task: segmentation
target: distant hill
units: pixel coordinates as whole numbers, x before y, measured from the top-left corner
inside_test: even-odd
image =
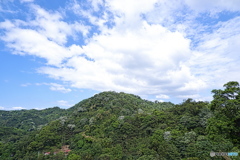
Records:
[[[102,92],[80,102],[71,108],[63,110],[57,107],[39,111],[38,110],[0,111],[2,129],[0,133],[2,138],[0,144],[0,159],[14,160],[16,159],[21,160],[30,159],[34,160],[39,159],[99,160],[126,160],[130,159],[143,160],[195,160],[210,159],[210,152],[213,151],[233,151],[239,152],[239,138],[230,135],[240,133],[238,130],[228,132],[221,129],[226,124],[231,123],[223,115],[218,119],[219,113],[213,109],[213,103],[205,102],[197,102],[191,99],[187,99],[180,104],[176,105],[170,102],[153,102],[142,99],[138,96],[121,92],[119,93],[111,91],[112,92]],[[237,122],[230,127],[238,127]],[[221,157],[215,157],[215,159],[221,159]],[[67,147],[67,151],[62,150]]]
[[[34,110],[36,109],[28,110],[20,110],[6,111],[0,110],[0,126],[5,127],[12,127],[20,129],[29,130],[33,130],[40,126],[38,125],[43,125],[64,115],[66,115],[67,111],[65,109],[61,109],[58,107],[52,107],[54,108],[49,108],[42,110]]]

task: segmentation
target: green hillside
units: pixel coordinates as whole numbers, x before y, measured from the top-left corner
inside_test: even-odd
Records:
[[[224,85],[225,90],[213,90],[214,101],[210,102],[197,102],[191,99],[184,100],[181,104],[176,105],[170,102],[153,102],[142,99],[138,96],[130,94],[113,92],[102,92],[88,99],[83,100],[71,108],[64,110],[57,107],[39,111],[35,110],[7,111],[0,111],[0,120],[1,126],[0,159],[13,160],[60,159],[81,160],[179,160],[225,159],[219,156],[210,157],[210,152],[240,152],[240,90],[238,82],[230,82]],[[64,147],[72,151],[65,152]],[[240,159],[239,157],[229,157],[232,159]]]
[[[42,110],[37,110],[33,109],[31,110],[22,110],[6,111],[0,110],[0,125],[3,127],[12,127],[25,130],[33,130],[40,126],[41,125],[47,124],[47,123],[60,117],[61,116],[66,115],[67,111],[65,109],[61,109],[58,107],[53,107],[55,108],[50,108]]]

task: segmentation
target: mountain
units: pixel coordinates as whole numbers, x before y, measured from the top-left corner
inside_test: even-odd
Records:
[[[34,110],[36,109],[28,110],[22,110],[6,111],[0,110],[0,126],[5,127],[12,127],[25,130],[28,131],[33,130],[40,126],[41,125],[47,124],[47,123],[60,117],[64,115],[68,112],[64,109],[60,109],[59,107],[55,107],[53,108],[49,108],[42,110]]]
[[[197,102],[191,99],[187,99],[180,104],[176,105],[170,102],[153,102],[142,99],[138,96],[121,92],[102,92],[80,102],[67,110],[63,110],[57,107],[40,111],[35,110],[7,111],[1,111],[2,116],[0,121],[3,125],[1,134],[0,151],[1,159],[14,160],[16,159],[21,160],[30,159],[34,160],[39,159],[100,160],[126,160],[130,159],[143,160],[195,160],[210,159],[210,151],[239,152],[240,144],[238,127],[239,113],[229,119],[214,109],[214,105],[220,101],[215,97],[214,102]],[[237,97],[235,102],[240,104]],[[221,159],[221,157],[213,157],[216,159]],[[232,99],[225,99],[226,102]],[[224,127],[230,131],[225,131]],[[9,135],[7,130],[11,130]]]

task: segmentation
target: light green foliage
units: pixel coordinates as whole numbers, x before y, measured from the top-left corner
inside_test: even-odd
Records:
[[[81,156],[78,155],[73,153],[74,154],[70,154],[68,157],[68,160],[81,160]]]

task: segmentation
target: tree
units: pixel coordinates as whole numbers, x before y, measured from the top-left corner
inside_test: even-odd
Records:
[[[72,155],[71,153],[68,157],[68,160],[77,160],[81,159],[81,156],[78,155],[73,153]]]
[[[161,130],[156,130],[152,136],[150,138],[150,148],[157,152],[158,156],[159,155],[161,156],[157,159],[166,160],[164,159],[171,160],[176,160],[180,159],[180,155],[177,150],[176,146],[172,144],[172,143],[165,140],[163,134],[164,136],[164,132]]]
[[[237,82],[232,81],[230,82],[229,82],[224,85],[225,89],[223,90],[219,89],[217,90],[212,90],[214,100],[211,102],[211,110],[219,112],[226,115],[230,118],[236,118],[236,116],[239,116],[240,104],[240,90],[239,83]]]
[[[213,111],[215,116],[209,119],[208,131],[209,133],[213,132],[213,128],[215,131],[214,130],[215,134],[217,132],[221,134],[225,134],[227,138],[231,138],[234,143],[239,145],[240,141],[240,90],[239,83],[235,81],[232,81],[225,84],[224,85],[224,90],[219,89],[217,90],[212,90],[214,100],[211,103],[210,109]]]

